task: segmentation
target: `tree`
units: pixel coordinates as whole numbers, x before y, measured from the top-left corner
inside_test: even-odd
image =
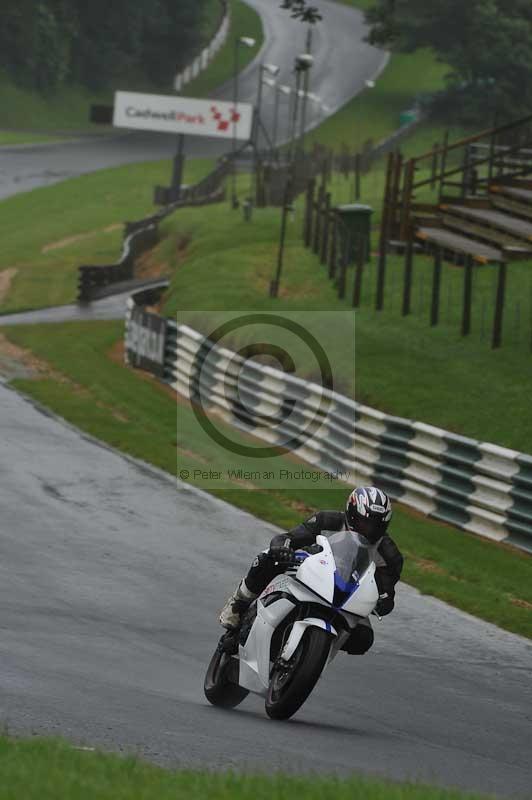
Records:
[[[66,79],[69,73],[72,35],[75,29],[75,22],[68,4],[65,0],[51,0],[35,3],[29,0],[4,0],[2,10],[2,26],[0,26],[0,65],[7,69],[20,83],[46,91],[54,89]]]
[[[284,0],[281,4],[281,8],[290,10],[292,17],[306,23],[314,24],[322,19],[322,16],[318,8],[307,4],[306,0]]]
[[[403,52],[410,52],[420,47],[431,47],[441,61],[450,65],[449,81],[450,97],[462,99],[462,115],[467,112],[474,117],[481,116],[483,111],[495,109],[513,118],[532,109],[532,6],[528,0],[402,0],[376,0],[375,5],[367,11],[366,18],[370,25],[369,41],[374,44],[394,47]]]
[[[129,83],[137,77],[141,81],[146,78],[159,86],[170,86],[178,69],[186,64],[200,47],[205,10],[210,7],[207,0],[139,0],[133,3],[128,0],[26,0],[3,0],[0,33],[0,68],[4,68],[16,82],[44,91],[52,91],[67,81],[80,83],[94,89],[109,88],[127,77]]]

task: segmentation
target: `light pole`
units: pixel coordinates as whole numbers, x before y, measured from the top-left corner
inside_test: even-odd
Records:
[[[294,95],[292,127],[289,149],[287,178],[285,183],[277,264],[276,273],[270,284],[270,296],[275,299],[278,295],[284,260],[284,256],[287,222],[288,215],[292,208],[292,203],[296,180],[296,166],[293,156],[295,135],[296,135],[299,99],[303,94],[301,87],[302,75],[312,66],[313,58],[309,53],[297,56],[295,60],[296,85]]]
[[[306,124],[307,102],[309,95],[309,89],[310,71],[313,61],[311,61],[305,71],[304,76],[304,84],[303,89],[304,93],[302,107],[300,134],[300,140],[298,148],[302,152],[304,152],[304,144]],[[312,58],[311,54],[312,46],[313,29],[310,25],[307,32],[306,54]]]
[[[236,190],[236,155],[237,127],[238,117],[237,112],[239,88],[238,77],[239,72],[238,57],[240,46],[245,46],[251,49],[255,44],[255,39],[250,37],[242,36],[235,40],[234,53],[233,101],[233,109],[232,146],[232,208],[238,208],[238,200]]]
[[[291,91],[290,87],[278,83],[275,87],[275,97],[274,118],[274,122],[272,138],[272,145],[275,152],[277,146],[279,114],[280,97],[282,93],[286,96],[291,96]]]
[[[270,86],[276,84],[263,76],[266,72],[274,78],[280,73],[280,67],[276,65],[267,63],[260,64],[259,73],[259,84],[257,98],[257,122],[255,138],[255,146],[258,147],[258,123],[260,123],[262,106],[263,88],[264,83]]]
[[[251,187],[253,187],[253,175],[255,178],[256,195],[258,193],[259,177],[258,175],[259,161],[260,129],[264,130],[261,117],[263,90],[263,84],[270,81],[264,77],[266,72],[275,78],[280,73],[280,67],[274,64],[268,63],[261,63],[259,70],[259,82],[257,98],[257,104],[254,119],[253,150],[253,170]]]
[[[295,60],[295,65],[296,83],[294,100],[293,105],[289,152],[289,163],[292,159],[297,129],[297,121],[299,109],[299,100],[304,94],[301,89],[302,76],[310,69],[313,63],[313,58],[310,54],[306,53],[297,56]]]

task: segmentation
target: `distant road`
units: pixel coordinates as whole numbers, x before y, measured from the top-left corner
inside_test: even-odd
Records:
[[[50,145],[34,145],[0,148],[0,198],[54,183],[73,176],[123,164],[171,158],[175,149],[174,137],[162,134],[124,132],[102,137],[85,137],[81,140]],[[386,54],[364,43],[365,27],[362,14],[356,9],[327,0],[315,0],[324,15],[324,21],[315,27],[313,47],[315,62],[312,72],[311,92],[319,96],[332,112],[339,108],[364,88],[364,82],[377,74],[386,61]],[[291,19],[289,14],[281,9],[279,0],[245,0],[262,18],[266,41],[257,58],[244,70],[240,78],[240,100],[254,103],[257,94],[259,65],[262,61],[273,62],[281,67],[280,79],[282,83],[293,84],[292,68],[294,56],[304,50],[307,27]],[[187,154],[194,156],[218,156],[230,149],[230,143],[190,136],[187,142]],[[265,124],[270,131],[273,126],[273,96],[265,86],[263,107]],[[318,123],[324,116],[317,105],[308,103],[309,128]],[[287,101],[282,98],[280,136],[287,138]],[[232,99],[232,87],[230,82],[213,94],[219,98]]]

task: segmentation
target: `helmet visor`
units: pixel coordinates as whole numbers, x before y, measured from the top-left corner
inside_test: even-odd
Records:
[[[367,517],[363,517],[359,514],[354,514],[350,521],[351,527],[358,533],[365,537],[370,543],[376,543],[380,538],[386,534],[389,522],[383,520],[381,516],[371,514]]]

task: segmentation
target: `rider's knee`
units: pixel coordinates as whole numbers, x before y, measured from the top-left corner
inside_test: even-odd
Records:
[[[276,571],[272,562],[267,553],[259,553],[253,562],[245,578],[245,582],[248,589],[255,594],[261,594],[271,580],[275,577]]]
[[[371,627],[363,625],[358,625],[352,632],[349,638],[342,648],[344,650],[350,654],[357,655],[361,655],[366,653],[370,649],[374,642],[374,633]]]

